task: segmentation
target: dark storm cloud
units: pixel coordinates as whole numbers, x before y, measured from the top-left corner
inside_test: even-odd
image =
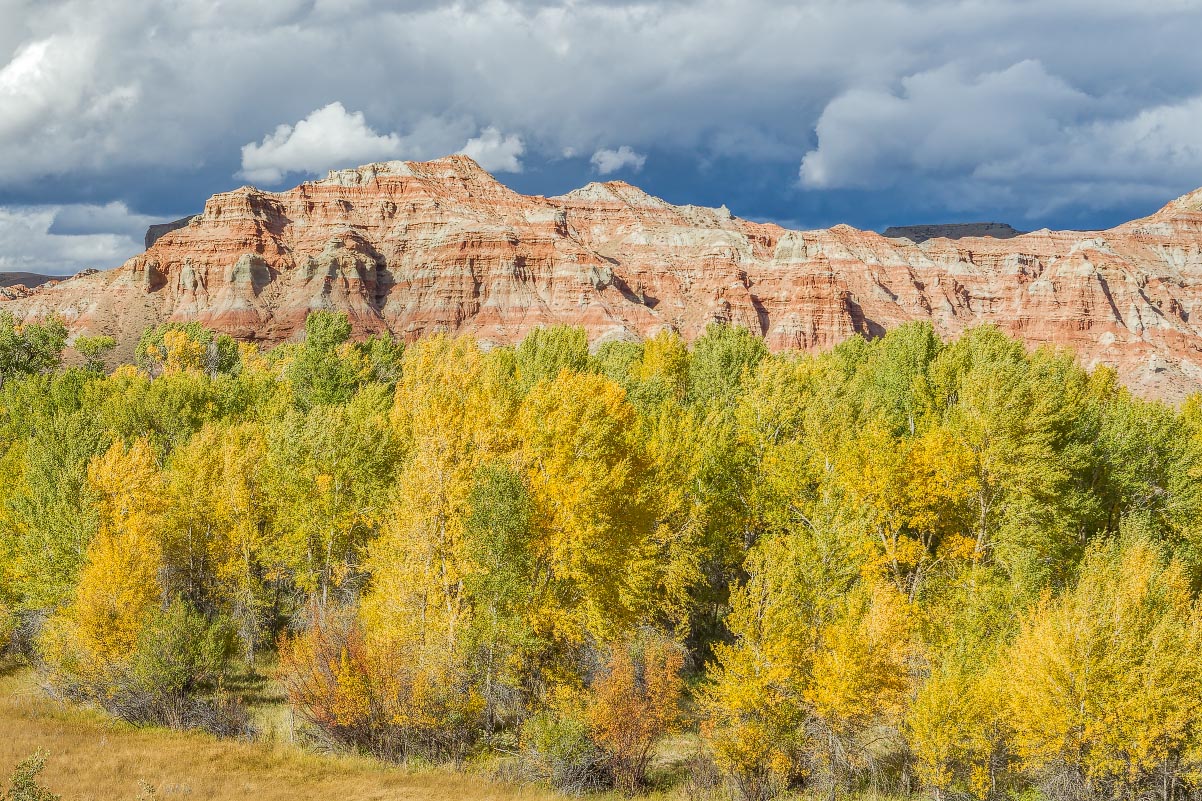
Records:
[[[1019,224],[1109,224],[1202,184],[1202,47],[1202,3],[916,1],[883,0],[783,3],[766,0],[511,2],[380,2],[364,0],[20,2],[0,0],[0,200],[9,212],[0,218],[0,239],[10,250],[29,245],[87,259],[108,258],[147,217],[173,217],[198,207],[207,195],[248,180],[276,187],[353,162],[470,152],[517,188],[551,194],[600,176],[629,178],[676,202],[723,202],[742,215],[819,225],[841,220],[866,227],[906,221],[1002,217]],[[91,228],[54,224],[84,202]],[[86,266],[62,254],[55,269]],[[110,240],[60,241],[107,234]],[[34,250],[7,259],[37,260]]]

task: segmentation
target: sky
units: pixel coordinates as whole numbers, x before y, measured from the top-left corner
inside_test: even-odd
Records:
[[[209,195],[247,184],[282,190],[336,168],[389,159],[429,159],[463,151],[517,191],[555,196],[595,180],[626,180],[672,202],[729,207],[736,215],[805,229],[843,223],[879,231],[888,225],[997,220],[1021,228],[1103,228],[1143,215],[1202,184],[1202,0],[851,0],[787,3],[768,0],[463,0],[451,4],[429,0],[0,0],[0,269],[59,273],[115,266],[139,251],[147,224],[198,212]]]

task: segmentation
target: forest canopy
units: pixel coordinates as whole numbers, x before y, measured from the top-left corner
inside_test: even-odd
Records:
[[[270,665],[298,718],[325,744],[393,760],[457,761],[488,753],[517,753],[527,774],[566,790],[646,788],[651,750],[667,733],[697,730],[706,777],[750,801],[800,787],[831,794],[867,788],[988,799],[1034,790],[1049,798],[1185,797],[1202,789],[1202,400],[1175,408],[1133,397],[1108,369],[1083,370],[1066,351],[1027,349],[988,326],[943,343],[927,324],[906,324],[871,342],[856,336],[824,354],[771,353],[748,331],[713,325],[691,346],[669,331],[641,343],[589,344],[582,329],[540,328],[518,346],[486,348],[469,337],[430,336],[406,345],[381,336],[354,343],[346,317],[320,311],[309,316],[304,341],[263,351],[188,323],[146,331],[133,363],[105,372],[112,340],[79,338],[64,368],[67,335],[60,323],[22,326],[0,315],[0,645],[31,659],[54,692],[137,723],[191,727],[245,737],[253,727],[227,681],[232,672]]]

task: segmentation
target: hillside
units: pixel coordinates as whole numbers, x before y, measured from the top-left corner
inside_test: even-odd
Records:
[[[387,331],[409,340],[433,331],[465,331],[488,343],[514,343],[539,324],[564,323],[584,326],[593,341],[642,338],[669,327],[694,340],[713,320],[741,325],[765,339],[771,350],[828,348],[854,334],[874,337],[909,320],[929,320],[945,338],[982,323],[993,323],[1030,345],[1071,346],[1085,366],[1114,365],[1124,382],[1142,395],[1175,401],[1202,387],[1202,334],[1191,314],[1202,298],[1202,191],[1179,199],[1150,217],[1100,232],[1038,231],[1005,239],[987,237],[931,238],[918,244],[844,226],[801,232],[742,220],[721,209],[671,205],[623,182],[595,183],[559,197],[526,196],[508,189],[464,155],[427,162],[387,162],[337,172],[278,194],[247,187],[213,196],[187,225],[161,235],[147,251],[112,270],[76,277],[0,304],[26,320],[60,313],[75,332],[114,334],[127,355],[146,325],[192,319],[242,339],[271,344],[297,338],[311,309],[346,311],[358,335]]]

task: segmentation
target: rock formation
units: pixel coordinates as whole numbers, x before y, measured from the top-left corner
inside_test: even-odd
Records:
[[[386,331],[408,339],[436,331],[465,331],[491,343],[515,343],[535,326],[562,323],[585,326],[594,341],[646,337],[667,326],[692,340],[715,320],[748,327],[775,349],[825,349],[856,333],[871,337],[908,320],[929,320],[945,337],[990,322],[1032,344],[1073,347],[1084,365],[1110,364],[1137,393],[1175,401],[1202,387],[1202,325],[1193,318],[1202,307],[1202,190],[1171,203],[1153,216],[1101,232],[1035,232],[1007,239],[988,237],[894,239],[844,226],[804,232],[740,220],[725,210],[673,205],[622,182],[594,183],[560,197],[523,196],[503,186],[467,157],[456,156],[425,163],[389,162],[336,172],[279,194],[246,187],[215,196],[189,224],[164,234],[145,252],[115,269],[72,278],[0,304],[26,320],[59,313],[74,332],[109,333],[129,350],[147,324],[190,320],[269,345],[297,337],[310,310],[345,310],[359,335]]]
[[[0,272],[0,287],[6,288],[20,285],[31,288],[35,287],[50,281],[56,280],[53,276],[36,273],[26,272]]]
[[[25,297],[32,293],[36,288],[46,284],[55,283],[58,279],[52,276],[37,273],[25,272],[0,272],[0,299],[12,299]]]
[[[961,223],[926,225],[896,226],[887,228],[883,235],[889,238],[907,238],[916,243],[920,243],[933,238],[961,239],[967,237],[990,237],[1002,239],[1009,239],[1027,233],[1015,229],[1007,223],[985,222],[977,223]]]
[[[163,235],[187,226],[197,215],[191,215],[170,222],[152,225],[148,228],[144,238],[144,246],[148,251]]]

